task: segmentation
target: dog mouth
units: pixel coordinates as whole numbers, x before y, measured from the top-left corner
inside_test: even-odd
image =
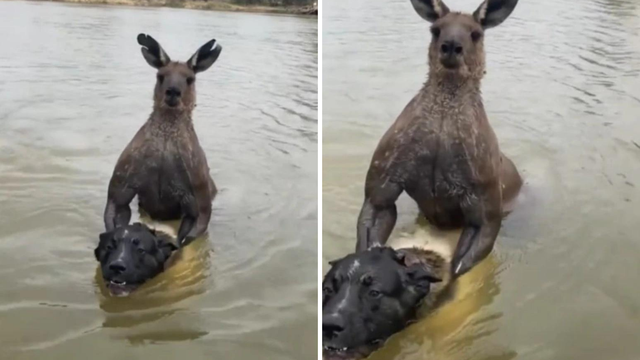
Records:
[[[357,353],[349,348],[340,348],[329,346],[323,346],[323,360],[356,360],[363,359],[365,356]]]
[[[107,289],[111,296],[118,297],[123,297],[127,296],[132,292],[138,288],[142,284],[130,283],[125,281],[113,279],[109,280],[110,279],[104,279]]]
[[[367,344],[354,347],[339,347],[331,345],[323,345],[323,360],[357,360],[364,359],[383,344],[383,340],[375,340]]]
[[[323,349],[330,352],[337,352],[337,353],[341,352],[345,352],[349,350],[350,348],[347,347],[339,348],[327,345],[322,347],[324,348]]]

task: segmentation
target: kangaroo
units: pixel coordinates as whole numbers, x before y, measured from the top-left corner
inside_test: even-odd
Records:
[[[192,112],[196,102],[195,75],[210,68],[220,55],[222,48],[214,38],[198,49],[186,63],[172,61],[157,41],[148,35],[139,34],[137,38],[143,57],[149,65],[157,69],[157,80],[155,85],[153,110],[147,121],[138,131],[119,157],[109,184],[107,204],[104,213],[104,221],[107,232],[129,224],[131,216],[130,203],[137,194],[140,209],[148,214],[153,220],[166,220],[181,219],[177,240],[179,246],[184,246],[207,230],[212,210],[212,202],[217,192],[216,186],[211,177],[205,154],[200,145],[192,123]]]
[[[463,228],[451,261],[451,275],[455,278],[467,272],[492,251],[508,203],[516,197],[522,185],[522,180],[513,162],[500,151],[497,139],[488,121],[482,102],[480,83],[485,72],[484,31],[500,24],[511,14],[517,4],[518,0],[485,0],[472,15],[452,11],[440,0],[411,0],[414,9],[422,18],[432,23],[428,79],[416,96],[411,100],[381,139],[373,155],[365,182],[365,199],[358,219],[356,252],[385,244],[396,222],[397,214],[395,202],[404,190],[416,202],[421,212],[429,222],[441,229]]]

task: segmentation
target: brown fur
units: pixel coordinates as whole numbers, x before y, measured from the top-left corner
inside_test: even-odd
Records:
[[[385,244],[395,224],[397,215],[395,201],[404,190],[415,200],[421,211],[430,222],[440,228],[464,228],[452,261],[452,270],[454,277],[463,274],[489,254],[499,231],[503,214],[503,203],[516,196],[523,183],[513,163],[500,151],[497,139],[487,119],[480,91],[480,83],[485,71],[485,59],[483,41],[485,29],[500,24],[511,12],[518,0],[488,0],[480,6],[474,15],[449,12],[447,7],[440,0],[412,0],[413,5],[422,17],[433,22],[432,31],[433,36],[429,49],[429,78],[417,95],[413,98],[383,137],[374,153],[365,183],[365,199],[358,221],[358,251],[377,244]],[[487,9],[485,18],[481,17],[483,6]]]
[[[150,65],[158,69],[154,95],[154,102],[152,114],[124,150],[117,162],[109,186],[107,204],[104,217],[107,230],[130,223],[131,213],[129,205],[134,196],[138,196],[140,210],[156,220],[182,219],[177,239],[179,245],[184,245],[206,231],[211,216],[212,202],[217,192],[216,186],[211,177],[205,154],[199,143],[192,121],[192,112],[196,104],[195,76],[197,72],[206,70],[215,60],[222,49],[213,40],[203,46],[186,63],[171,61],[166,53],[153,38],[141,34],[138,38],[144,57]]]
[[[409,267],[415,264],[420,264],[429,270],[429,272],[435,274],[441,281],[432,285],[432,289],[422,301],[420,307],[427,312],[435,309],[440,301],[444,299],[451,284],[451,277],[449,271],[450,264],[441,255],[434,251],[417,247],[399,249],[396,251],[404,256],[405,265]]]

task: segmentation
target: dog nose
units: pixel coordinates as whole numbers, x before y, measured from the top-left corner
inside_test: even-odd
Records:
[[[181,90],[175,87],[168,87],[166,91],[166,96],[175,97],[179,97],[181,94]]]
[[[124,263],[118,261],[118,262],[111,263],[108,268],[116,274],[120,274],[126,271],[126,267],[124,264]]]
[[[441,45],[441,54],[447,56],[458,55],[462,53],[463,49],[462,45],[458,42],[453,40],[448,40],[450,41],[444,41]]]
[[[323,321],[322,326],[323,336],[330,338],[337,336],[340,332],[344,331],[345,327],[344,321],[342,317],[336,314],[332,314],[330,315],[323,315]]]

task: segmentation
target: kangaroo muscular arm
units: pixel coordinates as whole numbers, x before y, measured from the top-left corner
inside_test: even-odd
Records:
[[[454,277],[458,277],[464,274],[489,255],[493,248],[501,226],[502,219],[501,192],[499,188],[499,183],[496,183],[488,193],[482,199],[475,196],[468,195],[463,203],[462,208],[465,218],[465,225],[455,250],[452,262],[452,273]]]
[[[104,213],[104,222],[106,231],[110,231],[118,227],[130,224],[129,223],[131,218],[131,210],[129,205],[135,196],[136,194],[135,190],[127,186],[112,179],[108,192],[108,198]]]
[[[399,185],[390,182],[386,182],[379,186],[375,186],[372,191],[368,191],[369,195],[365,194],[365,199],[358,219],[357,234],[356,252],[366,250],[373,246],[380,245],[384,245],[387,241],[395,225],[397,217],[397,212],[395,202],[403,190]]]

